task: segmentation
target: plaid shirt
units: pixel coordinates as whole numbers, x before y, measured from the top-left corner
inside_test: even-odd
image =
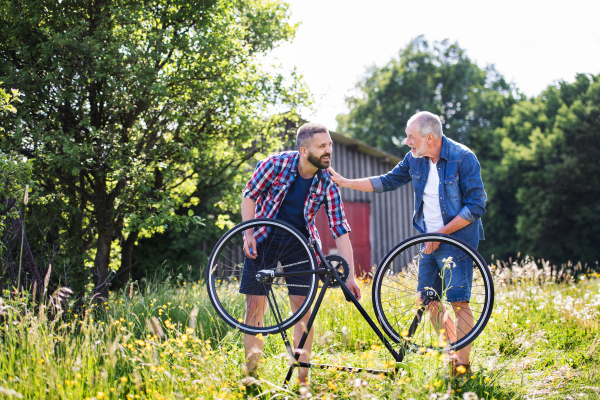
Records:
[[[258,163],[253,175],[243,191],[243,197],[249,198],[256,202],[255,218],[275,218],[290,186],[296,178],[298,171],[299,154],[296,150],[271,155]],[[304,214],[306,225],[311,237],[321,246],[320,238],[315,225],[315,218],[321,206],[325,204],[331,232],[334,239],[351,231],[346,219],[339,188],[330,178],[329,170],[319,170],[314,177],[304,205]],[[268,235],[267,227],[255,230],[254,235],[258,243],[262,242]]]

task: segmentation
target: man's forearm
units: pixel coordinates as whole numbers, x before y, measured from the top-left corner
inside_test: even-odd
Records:
[[[246,221],[255,217],[255,203],[252,199],[244,197],[242,199],[241,207],[242,221]]]
[[[342,187],[346,187],[348,188],[365,192],[373,192],[374,190],[373,186],[369,178],[362,178],[360,179],[345,179],[341,185]]]
[[[437,231],[439,233],[450,234],[455,232],[470,224],[471,223],[467,220],[457,215],[452,221]]]
[[[245,221],[255,218],[255,203],[252,199],[244,197],[243,196],[241,206],[242,220]],[[246,230],[248,235],[252,235],[252,228]]]
[[[347,260],[348,260],[350,268],[350,277],[354,277],[354,267],[353,252],[351,244],[349,238],[349,234],[345,234],[335,239],[337,249],[339,254]]]

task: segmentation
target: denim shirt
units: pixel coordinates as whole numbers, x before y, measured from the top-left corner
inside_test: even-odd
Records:
[[[480,165],[474,153],[465,146],[444,136],[439,161],[435,164],[438,169],[440,184],[439,188],[440,204],[444,225],[448,224],[458,215],[471,223],[451,235],[465,241],[477,249],[479,240],[484,240],[484,235],[481,217],[485,212],[485,204],[487,196],[484,190],[480,172]],[[421,234],[426,232],[423,210],[423,194],[429,173],[429,162],[427,158],[415,158],[410,151],[401,162],[391,171],[383,175],[370,178],[375,193],[391,191],[412,181],[415,194],[415,205],[413,219],[413,225]]]

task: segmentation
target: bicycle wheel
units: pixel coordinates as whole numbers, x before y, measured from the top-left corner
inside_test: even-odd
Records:
[[[306,238],[296,229],[286,223],[272,219],[252,219],[237,225],[226,233],[219,241],[210,256],[207,271],[207,283],[209,297],[217,313],[231,326],[247,334],[271,334],[286,330],[292,326],[306,314],[315,297],[318,287],[318,276],[310,272],[317,268],[316,257]],[[252,259],[246,256],[243,250],[244,238],[243,232],[248,229],[252,229],[257,240],[257,259]],[[260,271],[297,272],[307,271],[309,273],[300,276],[263,278],[259,281],[256,276]]]
[[[385,256],[374,275],[372,296],[375,313],[384,330],[395,342],[406,344],[408,348],[413,350],[436,349],[447,346],[452,350],[459,350],[471,343],[483,330],[492,313],[494,297],[494,288],[491,274],[483,258],[470,246],[464,242],[449,235],[437,234],[422,234],[410,238],[399,244]],[[440,243],[438,249],[429,255],[423,252],[424,243],[434,241]],[[468,299],[468,303],[458,303]]]

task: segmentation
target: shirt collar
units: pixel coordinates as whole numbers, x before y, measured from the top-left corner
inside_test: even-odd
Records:
[[[328,169],[321,169],[317,171],[317,174],[316,174],[320,181],[321,180],[329,180],[331,177],[331,175]]]
[[[440,158],[444,158],[447,162],[449,158],[449,148],[447,139],[445,135],[442,138],[442,145],[440,153]]]
[[[298,151],[295,151],[293,154],[290,170],[291,177],[295,176],[296,175],[298,171],[299,153]]]

